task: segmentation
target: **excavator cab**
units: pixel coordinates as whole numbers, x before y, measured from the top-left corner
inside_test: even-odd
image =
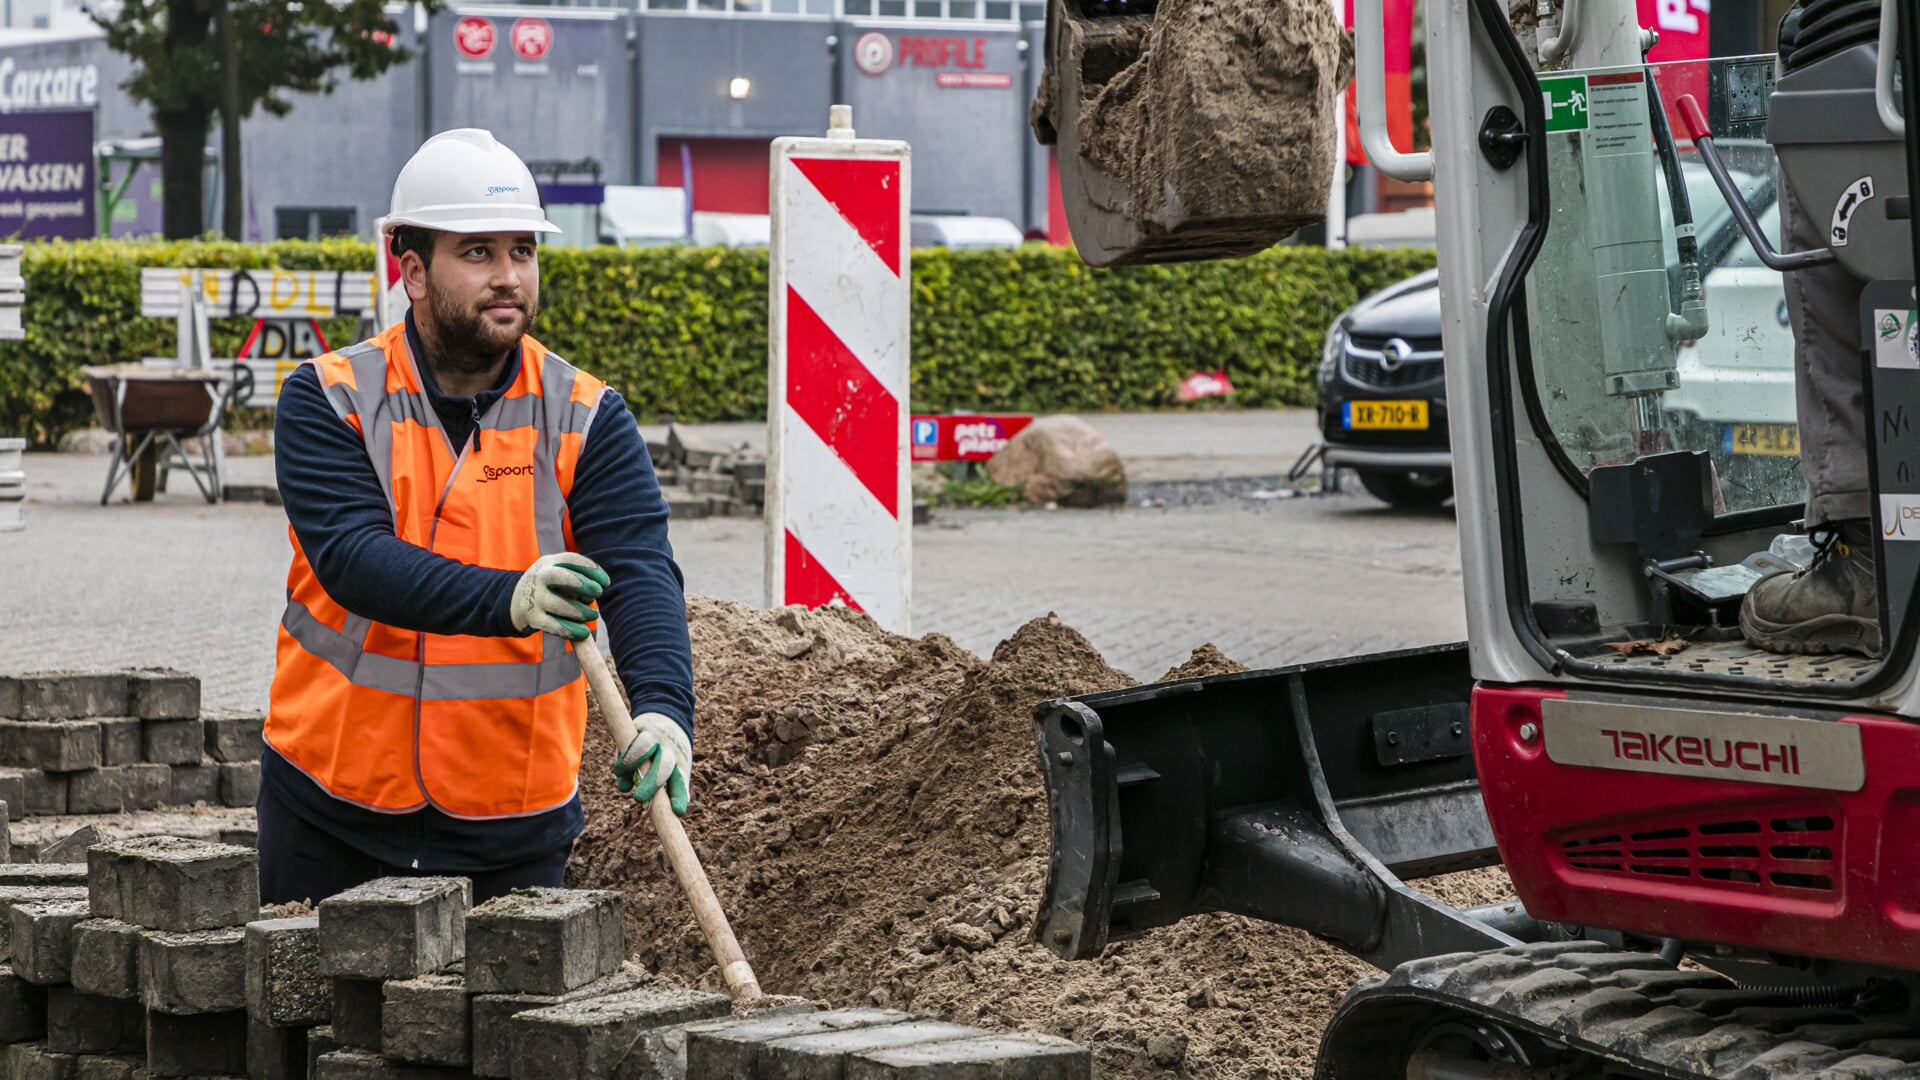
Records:
[[[1633,0],[1429,0],[1426,19],[1433,151],[1409,155],[1386,142],[1379,0],[1355,3],[1361,135],[1377,168],[1435,186],[1443,327],[1469,642],[1052,701],[1034,719],[1050,792],[1054,858],[1036,936],[1068,958],[1201,911],[1230,911],[1304,928],[1389,972],[1356,986],[1324,1035],[1318,1077],[1915,1076],[1920,1065],[1920,866],[1905,839],[1920,825],[1920,692],[1914,668],[1920,614],[1920,316],[1909,178],[1920,161],[1920,132],[1911,132],[1920,19],[1893,0],[1801,0],[1782,29],[1780,54],[1654,65]],[[1879,649],[1768,653],[1742,639],[1740,607],[1755,583],[1821,557],[1809,529],[1799,398],[1807,377],[1857,382],[1859,407],[1827,420],[1864,430]],[[1149,54],[1181,55],[1174,0],[1144,15],[1054,0],[1049,63],[1080,63],[1077,105],[1101,102],[1086,59],[1129,18]],[[1223,253],[1206,219],[1153,220],[1116,197],[1099,209],[1131,224],[1094,237],[1090,261],[1143,261]],[[1518,894],[1511,903],[1457,911],[1420,892],[1421,876],[1504,863]],[[1098,186],[1099,154],[1069,165],[1101,131],[1084,123],[1061,136],[1063,185]],[[1802,371],[1815,338],[1830,359],[1824,371]],[[1058,97],[1035,112],[1067,120]]]

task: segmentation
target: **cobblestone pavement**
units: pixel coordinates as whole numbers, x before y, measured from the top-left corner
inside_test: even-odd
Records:
[[[1154,678],[1206,641],[1248,665],[1263,666],[1460,639],[1464,626],[1455,526],[1451,516],[1398,513],[1360,494],[1257,502],[1239,499],[1201,506],[1105,511],[943,511],[915,533],[914,631],[945,633],[982,655],[1027,620],[1054,611],[1087,636],[1116,666],[1142,679]],[[207,506],[182,483],[149,505],[97,505],[105,458],[34,454],[28,458],[27,531],[0,534],[0,587],[9,617],[0,629],[0,671],[166,665],[200,674],[210,707],[264,707],[290,549],[284,517],[277,507],[243,504]],[[760,603],[762,535],[757,519],[708,519],[673,525],[672,538],[691,591]],[[247,458],[232,461],[233,482],[250,484],[270,475],[271,459]]]

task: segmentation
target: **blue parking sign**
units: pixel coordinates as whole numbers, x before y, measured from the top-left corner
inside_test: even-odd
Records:
[[[938,424],[932,420],[915,420],[913,424],[912,441],[915,446],[933,446],[937,444]]]

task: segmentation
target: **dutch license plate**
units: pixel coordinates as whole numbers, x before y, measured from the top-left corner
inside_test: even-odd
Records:
[[[1795,456],[1800,454],[1798,426],[1790,424],[1730,424],[1727,439],[1729,453],[1736,455]]]
[[[1349,401],[1343,405],[1343,427],[1348,430],[1425,430],[1429,426],[1428,401]]]

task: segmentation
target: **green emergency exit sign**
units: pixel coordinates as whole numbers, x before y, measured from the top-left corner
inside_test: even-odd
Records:
[[[1589,124],[1589,89],[1586,75],[1539,79],[1539,84],[1544,98],[1545,130],[1550,133],[1588,130]]]

